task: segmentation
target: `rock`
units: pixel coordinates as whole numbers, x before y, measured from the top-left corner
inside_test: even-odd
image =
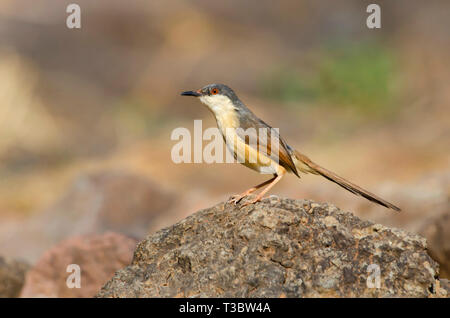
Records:
[[[117,272],[112,279],[105,284],[97,296],[102,297],[331,297],[422,297],[435,296],[434,288],[438,274],[438,265],[426,252],[426,240],[420,236],[359,219],[349,212],[342,211],[331,205],[302,200],[280,199],[273,196],[254,205],[243,207],[222,203],[194,214],[174,225],[149,236],[138,244],[131,265]],[[377,267],[380,271],[380,288],[376,288]]]
[[[115,271],[129,264],[131,260],[137,241],[123,235],[109,232],[102,235],[89,235],[74,237],[62,242],[47,251],[32,269],[27,273],[24,287],[20,297],[90,297],[94,296],[105,282],[112,277]],[[75,273],[74,269],[67,267],[71,264],[78,264],[81,271],[80,280],[80,288],[69,288],[66,282],[71,275]],[[72,278],[69,282],[74,282]]]
[[[450,211],[447,212],[439,216],[434,218],[425,226],[421,232],[421,234],[427,238],[429,254],[440,264],[440,276],[443,278],[450,278]]]
[[[0,298],[7,298],[18,297],[24,283],[26,271],[29,269],[29,265],[24,262],[15,260],[11,260],[0,257]]]

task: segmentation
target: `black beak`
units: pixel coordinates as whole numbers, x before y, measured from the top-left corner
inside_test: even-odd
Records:
[[[202,95],[197,91],[184,91],[186,92],[182,92],[181,95],[186,96],[193,96],[198,97]]]

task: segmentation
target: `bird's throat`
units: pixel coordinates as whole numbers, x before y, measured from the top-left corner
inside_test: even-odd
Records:
[[[235,108],[233,104],[229,98],[225,96],[202,96],[200,98],[201,102],[208,106],[208,107],[214,115],[216,119],[218,127],[221,131],[224,135],[227,128],[233,128],[235,129],[239,127],[239,119]]]

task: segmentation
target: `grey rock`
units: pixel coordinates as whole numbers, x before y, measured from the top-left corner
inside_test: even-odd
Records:
[[[9,298],[18,297],[21,291],[24,284],[25,278],[25,274],[28,270],[30,266],[26,263],[21,261],[6,259],[0,256],[0,298]]]
[[[113,278],[103,286],[97,297],[431,297],[436,296],[434,289],[439,270],[438,265],[426,252],[426,240],[419,236],[362,220],[329,204],[320,204],[304,200],[295,200],[270,197],[257,204],[244,207],[223,203],[196,213],[168,228],[159,231],[138,244],[131,265],[117,272]],[[380,270],[380,288],[369,288],[367,281],[377,283],[369,275],[376,272],[377,265]]]

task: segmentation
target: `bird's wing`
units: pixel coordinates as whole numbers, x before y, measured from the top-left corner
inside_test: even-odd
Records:
[[[298,176],[298,172],[292,158],[293,150],[284,141],[279,134],[279,132],[252,114],[254,116],[241,116],[240,123],[240,128],[236,129],[237,136],[249,146],[263,154],[265,156],[270,158],[288,170],[291,171]]]

